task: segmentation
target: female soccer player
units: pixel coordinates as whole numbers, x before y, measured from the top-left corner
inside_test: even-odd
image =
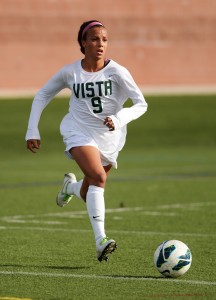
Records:
[[[105,26],[97,20],[92,20],[82,24],[78,33],[78,43],[85,58],[65,66],[56,73],[42,88],[35,96],[32,106],[26,137],[28,149],[34,153],[40,148],[40,137],[38,125],[42,111],[55,95],[64,88],[69,88],[71,92],[69,112],[62,120],[60,130],[66,147],[65,154],[76,162],[84,174],[83,180],[77,181],[73,173],[65,174],[62,188],[56,199],[57,205],[62,207],[69,203],[74,195],[85,201],[96,241],[96,256],[99,261],[108,260],[109,256],[117,247],[116,242],[112,239],[107,239],[104,226],[105,214],[104,191],[108,173],[112,167],[117,168],[117,159],[119,151],[123,148],[126,138],[126,125],[146,112],[147,104],[142,94],[127,69],[110,59],[106,59],[106,53],[108,42],[108,35]],[[132,99],[133,105],[127,109],[122,107],[128,98]]]

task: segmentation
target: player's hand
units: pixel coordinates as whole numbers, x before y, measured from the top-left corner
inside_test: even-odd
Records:
[[[29,139],[31,140],[27,140],[27,150],[28,148],[31,152],[35,153],[37,152],[35,151],[40,149],[40,140],[34,139]]]
[[[106,117],[104,121],[104,125],[106,125],[109,129],[109,131],[111,131],[115,130],[115,127],[113,122],[111,118],[110,117]]]

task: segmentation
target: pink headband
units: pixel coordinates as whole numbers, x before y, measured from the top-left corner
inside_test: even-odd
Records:
[[[94,21],[96,22],[92,22],[87,25],[84,29],[82,33],[82,37],[83,39],[84,35],[86,32],[88,30],[92,27],[96,25],[104,26],[101,24],[103,23],[98,22]]]

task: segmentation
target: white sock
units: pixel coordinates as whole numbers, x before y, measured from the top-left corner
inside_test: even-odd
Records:
[[[80,194],[80,190],[82,185],[83,180],[80,180],[80,181],[73,183],[68,184],[67,189],[67,193],[70,195],[74,195],[80,199],[83,200]]]
[[[106,236],[105,233],[104,225],[105,217],[105,213],[104,192],[104,188],[98,187],[99,186],[90,185],[87,193],[86,202],[88,214],[90,219],[96,241]]]

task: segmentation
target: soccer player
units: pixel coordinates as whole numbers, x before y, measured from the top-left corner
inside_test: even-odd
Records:
[[[32,106],[26,136],[27,148],[34,153],[40,148],[40,137],[38,125],[42,111],[55,95],[64,88],[69,88],[71,92],[69,111],[61,122],[60,130],[66,147],[65,154],[76,162],[84,174],[84,178],[78,182],[74,173],[65,174],[62,188],[56,198],[57,205],[62,207],[68,204],[74,195],[86,202],[87,210],[95,237],[96,245],[96,256],[99,261],[108,260],[109,256],[117,247],[115,240],[107,238],[104,225],[105,213],[104,191],[108,174],[111,168],[117,168],[117,159],[119,152],[124,146],[126,138],[126,125],[146,112],[147,104],[141,92],[127,69],[110,59],[106,59],[106,53],[108,42],[108,35],[107,30],[103,24],[95,19],[82,24],[78,33],[78,41],[81,51],[84,55],[83,59],[67,65],[60,69],[39,91],[35,96]],[[122,107],[129,97],[134,104],[127,108]]]

